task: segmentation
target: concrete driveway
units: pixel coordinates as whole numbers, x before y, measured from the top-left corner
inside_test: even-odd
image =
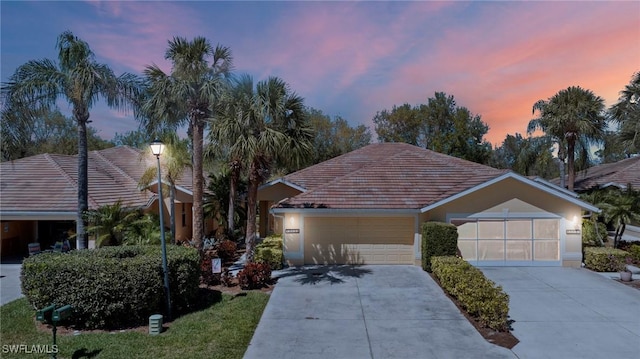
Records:
[[[486,276],[501,285],[510,296],[510,316],[514,321],[512,333],[521,341],[511,350],[520,358],[638,358],[640,354],[640,291],[585,269],[554,267],[519,267],[499,268],[481,268]]]
[[[0,263],[0,306],[22,297],[20,278],[21,267],[21,263],[17,262],[12,262],[8,263]]]
[[[244,358],[326,358],[335,359],[350,358],[515,358],[510,350],[487,343],[443,293],[439,286],[418,266],[334,266],[313,268],[293,269],[282,272]]]

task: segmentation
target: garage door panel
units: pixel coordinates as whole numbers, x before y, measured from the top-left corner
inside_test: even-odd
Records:
[[[411,216],[406,218],[400,217],[306,217],[305,222],[305,263],[322,264],[414,264],[413,238],[414,220]]]

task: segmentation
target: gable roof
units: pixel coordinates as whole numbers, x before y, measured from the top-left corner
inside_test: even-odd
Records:
[[[77,155],[42,154],[0,164],[0,212],[3,216],[17,212],[27,213],[38,212],[56,212],[75,213],[77,209]],[[142,151],[126,146],[119,146],[97,151],[89,151],[88,156],[88,195],[89,209],[96,209],[101,206],[114,203],[120,200],[126,207],[147,207],[158,197],[148,189],[139,189],[138,182],[147,168],[156,166],[155,158],[150,155],[145,155]],[[190,190],[191,186],[191,172],[186,170],[179,182],[180,186]]]
[[[285,184],[299,191],[297,195],[283,200],[276,204],[278,211],[286,211],[286,208],[321,208],[317,211],[349,210],[368,211],[396,211],[425,212],[468,194],[507,179],[513,179],[592,211],[600,211],[595,207],[578,199],[576,194],[545,181],[530,179],[507,170],[501,170],[439,153],[404,143],[379,143],[366,146],[354,151],[288,175],[264,185],[263,190],[272,186]]]
[[[614,186],[622,188],[626,188],[627,184],[631,184],[633,188],[640,189],[640,156],[636,156],[616,162],[598,165],[576,173],[574,188],[575,191],[586,191],[590,189]],[[553,183],[559,183],[559,179],[555,179]]]
[[[505,171],[453,157],[404,143],[380,143],[369,145],[349,153],[285,176],[283,180],[297,185],[305,189],[303,193],[279,202],[278,207],[308,207],[342,209],[419,209],[502,175]]]

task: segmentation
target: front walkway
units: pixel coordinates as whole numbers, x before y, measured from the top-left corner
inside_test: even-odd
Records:
[[[596,359],[607,358],[625,359],[638,358],[640,351],[640,291],[585,269],[554,267],[492,267],[482,269],[486,276],[501,285],[510,297],[510,316],[514,321],[512,333],[521,341],[511,350],[520,358],[592,358]]]
[[[291,269],[282,272],[244,358],[290,358],[294,359],[325,358],[333,359],[386,358],[516,358],[510,350],[488,343],[459,311],[427,273],[417,266],[339,266]]]

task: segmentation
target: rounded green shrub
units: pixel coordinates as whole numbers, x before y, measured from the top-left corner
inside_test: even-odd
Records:
[[[269,236],[256,246],[254,257],[254,260],[259,263],[265,263],[269,264],[270,268],[274,270],[281,269],[283,266],[283,241],[281,237],[277,236]]]
[[[21,277],[23,293],[35,310],[51,304],[62,305],[71,304],[74,312],[65,324],[81,328],[93,329],[97,328],[112,329],[143,325],[151,314],[165,313],[165,302],[161,250],[159,246],[125,246],[76,251],[65,253],[44,253],[23,260]],[[199,286],[199,256],[197,250],[170,245],[167,249],[167,256],[172,308],[173,313],[188,311],[197,297]]]
[[[608,239],[608,235],[606,227],[606,224],[599,222],[597,224],[597,232],[596,229],[596,222],[589,220],[583,220],[582,225],[582,242],[584,246],[598,247],[602,247]]]
[[[619,249],[600,247],[587,247],[585,250],[585,260],[584,258],[585,267],[597,272],[616,272],[621,270],[624,266],[626,258],[630,254],[627,252]]]

